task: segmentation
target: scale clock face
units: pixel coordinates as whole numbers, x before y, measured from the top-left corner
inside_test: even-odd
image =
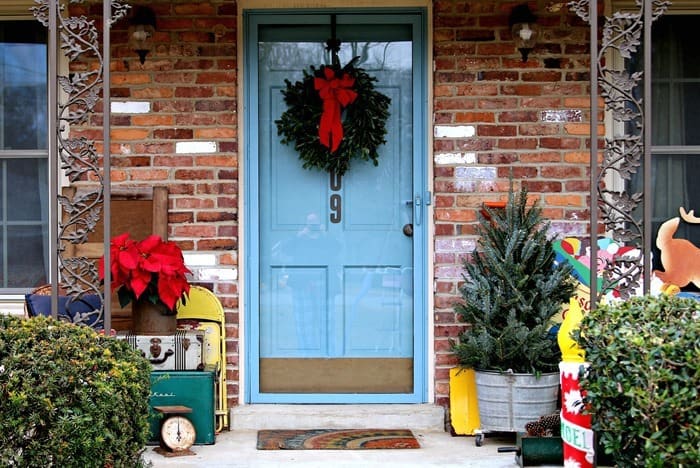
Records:
[[[194,426],[187,418],[180,416],[168,417],[162,424],[161,431],[161,438],[164,444],[170,449],[174,451],[179,451],[186,450],[194,444],[196,433]]]

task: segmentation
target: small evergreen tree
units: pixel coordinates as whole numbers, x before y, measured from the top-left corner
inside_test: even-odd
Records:
[[[556,264],[553,240],[548,236],[549,222],[542,217],[542,211],[538,204],[528,206],[526,189],[514,194],[512,181],[507,203],[503,209],[485,208],[490,219],[480,214],[477,230],[479,235],[478,246],[464,262],[465,282],[461,289],[463,301],[454,307],[462,320],[471,326],[459,336],[459,342],[452,342],[452,349],[463,366],[483,370],[511,370],[517,373],[533,373],[556,371],[560,357],[555,333],[551,332],[551,319],[571,297],[574,289],[570,264]]]

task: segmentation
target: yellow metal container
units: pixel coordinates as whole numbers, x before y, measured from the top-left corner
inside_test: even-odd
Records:
[[[475,374],[473,369],[457,368],[450,369],[450,414],[452,427],[455,434],[462,435],[474,435],[476,430],[480,428],[480,423],[478,407]]]

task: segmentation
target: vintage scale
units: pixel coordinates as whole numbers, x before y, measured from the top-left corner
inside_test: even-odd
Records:
[[[184,415],[193,412],[190,407],[179,405],[172,406],[157,406],[153,407],[154,410],[164,415],[161,425],[160,434],[160,448],[159,452],[165,455],[175,456],[182,455],[194,455],[190,448],[194,444],[196,437],[196,429],[192,422]]]

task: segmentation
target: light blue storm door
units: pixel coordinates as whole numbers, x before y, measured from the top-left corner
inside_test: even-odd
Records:
[[[331,11],[278,12],[248,12],[245,17],[246,180],[246,273],[247,399],[254,403],[300,403],[423,402],[426,397],[426,222],[430,194],[426,192],[425,89],[425,16],[422,10],[391,10],[357,13],[353,10],[335,11],[336,36],[341,42],[339,57],[342,66],[358,55],[358,66],[377,79],[374,87],[391,99],[386,142],[380,149],[379,165],[354,159],[342,178],[317,169],[304,169],[293,146],[282,144],[275,122],[287,108],[282,95],[286,80],[302,80],[304,70],[332,62],[325,43],[331,36]]]

